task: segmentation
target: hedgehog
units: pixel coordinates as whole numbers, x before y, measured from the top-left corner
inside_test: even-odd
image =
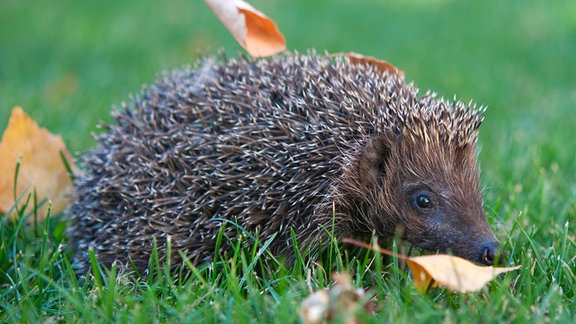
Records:
[[[195,264],[211,262],[217,254],[224,255],[243,233],[257,236],[276,255],[293,258],[296,250],[314,257],[331,241],[352,238],[368,241],[374,237],[383,240],[398,237],[423,250],[451,253],[481,264],[493,265],[499,245],[484,215],[476,143],[485,108],[455,100],[446,100],[429,91],[420,95],[418,89],[396,73],[383,72],[372,66],[312,52],[307,54],[288,53],[270,58],[205,59],[196,65],[167,73],[112,113],[116,123],[104,125],[95,148],[83,154],[80,162],[86,172],[75,180],[76,191],[69,211],[71,222],[68,233],[75,252],[73,265],[80,272],[89,270],[88,251],[92,248],[99,263],[110,267],[115,261],[146,272],[154,247],[163,262],[166,258],[168,244],[172,248],[171,267],[180,267],[186,259]]]

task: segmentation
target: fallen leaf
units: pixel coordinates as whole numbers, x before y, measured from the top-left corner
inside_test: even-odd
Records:
[[[465,293],[479,290],[485,286],[488,282],[495,278],[500,274],[519,269],[521,266],[497,268],[492,266],[478,266],[467,260],[456,256],[441,254],[410,257],[396,254],[388,250],[379,248],[357,240],[345,238],[343,242],[351,244],[406,260],[407,263],[412,272],[414,282],[418,291],[422,292],[427,290],[429,287],[444,286],[454,291]]]
[[[374,302],[370,299],[366,297],[365,291],[361,288],[353,289],[350,276],[344,273],[334,273],[332,277],[335,283],[334,287],[327,289],[323,289],[313,293],[302,301],[300,309],[300,314],[303,322],[307,324],[331,322],[333,321],[351,324],[358,323],[358,321],[354,315],[357,311],[362,310],[370,313],[374,313],[375,307]]]
[[[51,134],[48,130],[39,127],[37,123],[24,113],[20,107],[14,107],[9,122],[0,142],[0,198],[0,213],[7,213],[15,203],[15,199],[23,194],[26,190],[30,194],[35,190],[39,202],[46,198],[52,202],[52,213],[56,214],[62,211],[69,202],[69,197],[72,187],[70,177],[62,160],[61,151],[72,169],[75,170],[72,160],[60,136]],[[38,218],[42,219],[46,215],[48,204],[44,204],[39,210]],[[14,192],[15,186],[14,181],[17,163],[20,159],[20,164],[16,189],[16,198]],[[25,203],[26,198],[19,201],[19,206]],[[8,218],[13,219],[16,213],[12,213]]]
[[[231,33],[235,37],[239,44],[247,50],[249,54],[255,57],[261,57],[273,55],[286,49],[285,37],[280,33],[276,25],[273,21],[244,1],[240,0],[205,0],[206,3]]]
[[[320,323],[326,319],[327,311],[329,303],[329,294],[327,289],[322,289],[312,294],[307,297],[302,301],[300,309],[300,313],[303,323],[308,324],[316,323]]]
[[[465,293],[479,290],[485,286],[488,282],[495,278],[500,274],[519,269],[521,266],[511,267],[496,268],[492,266],[478,266],[467,260],[456,256],[438,254],[432,255],[409,257],[406,260],[408,265],[412,272],[414,280],[417,290],[421,292],[427,290],[429,286],[436,287],[434,286],[442,285],[454,291]]]
[[[377,59],[373,57],[361,55],[361,54],[351,52],[349,53],[337,53],[332,56],[340,56],[347,57],[351,63],[359,64],[363,64],[367,66],[372,66],[376,68],[382,72],[387,72],[393,74],[397,74],[402,77],[404,77],[404,72],[386,61]]]

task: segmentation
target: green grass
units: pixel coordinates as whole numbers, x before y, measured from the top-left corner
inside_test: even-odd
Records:
[[[488,217],[510,257],[508,263],[522,265],[520,270],[504,275],[477,294],[456,294],[439,288],[422,295],[416,292],[406,270],[391,263],[344,257],[336,269],[354,272],[354,285],[367,288],[377,299],[377,314],[362,317],[372,322],[569,322],[576,317],[576,159],[574,139],[576,118],[576,3],[571,0],[544,2],[535,0],[485,1],[344,1],[251,1],[276,21],[287,38],[289,48],[304,51],[309,48],[332,52],[353,51],[389,60],[404,71],[422,89],[433,89],[445,96],[472,99],[489,107],[480,136],[480,157]],[[142,84],[152,82],[158,73],[193,62],[200,53],[215,53],[220,47],[233,56],[240,48],[201,1],[80,1],[62,0],[33,4],[15,0],[4,0],[0,5],[0,129],[4,129],[12,106],[19,105],[44,127],[61,134],[73,153],[88,149],[94,144],[91,135],[99,120],[110,121],[109,110],[139,90]],[[0,221],[0,322],[73,321],[170,322],[297,322],[299,303],[308,293],[308,269],[301,265],[288,269],[279,262],[263,275],[247,270],[255,261],[254,251],[238,252],[229,263],[221,260],[193,270],[187,279],[174,283],[170,274],[159,268],[159,275],[138,282],[114,270],[79,282],[72,273],[63,247],[65,222],[58,215],[47,222],[29,226],[22,222]],[[312,266],[310,283],[314,289],[329,285],[329,267]],[[33,202],[22,217],[33,217]]]

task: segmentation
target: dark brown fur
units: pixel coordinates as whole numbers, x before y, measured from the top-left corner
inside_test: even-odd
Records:
[[[147,267],[154,237],[162,259],[170,236],[174,266],[182,262],[177,251],[181,251],[194,263],[210,261],[215,253],[215,239],[223,224],[227,224],[224,234],[232,239],[239,234],[238,227],[259,235],[262,242],[277,234],[270,247],[273,253],[289,255],[293,252],[291,229],[295,232],[301,248],[316,251],[328,241],[333,221],[336,239],[354,237],[369,240],[373,234],[387,239],[400,231],[413,245],[434,251],[449,251],[474,261],[490,263],[497,243],[484,217],[476,154],[477,129],[482,120],[482,112],[458,102],[447,102],[429,93],[419,98],[414,87],[395,75],[383,74],[371,68],[312,54],[306,55],[289,54],[275,58],[258,60],[244,59],[219,63],[208,60],[198,69],[184,69],[167,76],[135,98],[129,107],[115,113],[117,125],[108,126],[99,139],[100,145],[83,157],[86,175],[76,180],[77,194],[70,210],[72,225],[68,232],[76,251],[75,264],[80,272],[87,269],[86,251],[93,247],[100,262],[109,265],[116,259],[127,265],[130,258],[141,271]],[[427,201],[422,196],[429,198],[430,208],[420,208],[417,202]]]

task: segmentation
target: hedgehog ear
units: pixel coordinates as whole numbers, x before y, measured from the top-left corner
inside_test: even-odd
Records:
[[[385,171],[386,164],[390,155],[390,147],[383,137],[374,137],[369,139],[366,143],[360,156],[359,167],[360,178],[367,184],[378,183],[378,180]]]

